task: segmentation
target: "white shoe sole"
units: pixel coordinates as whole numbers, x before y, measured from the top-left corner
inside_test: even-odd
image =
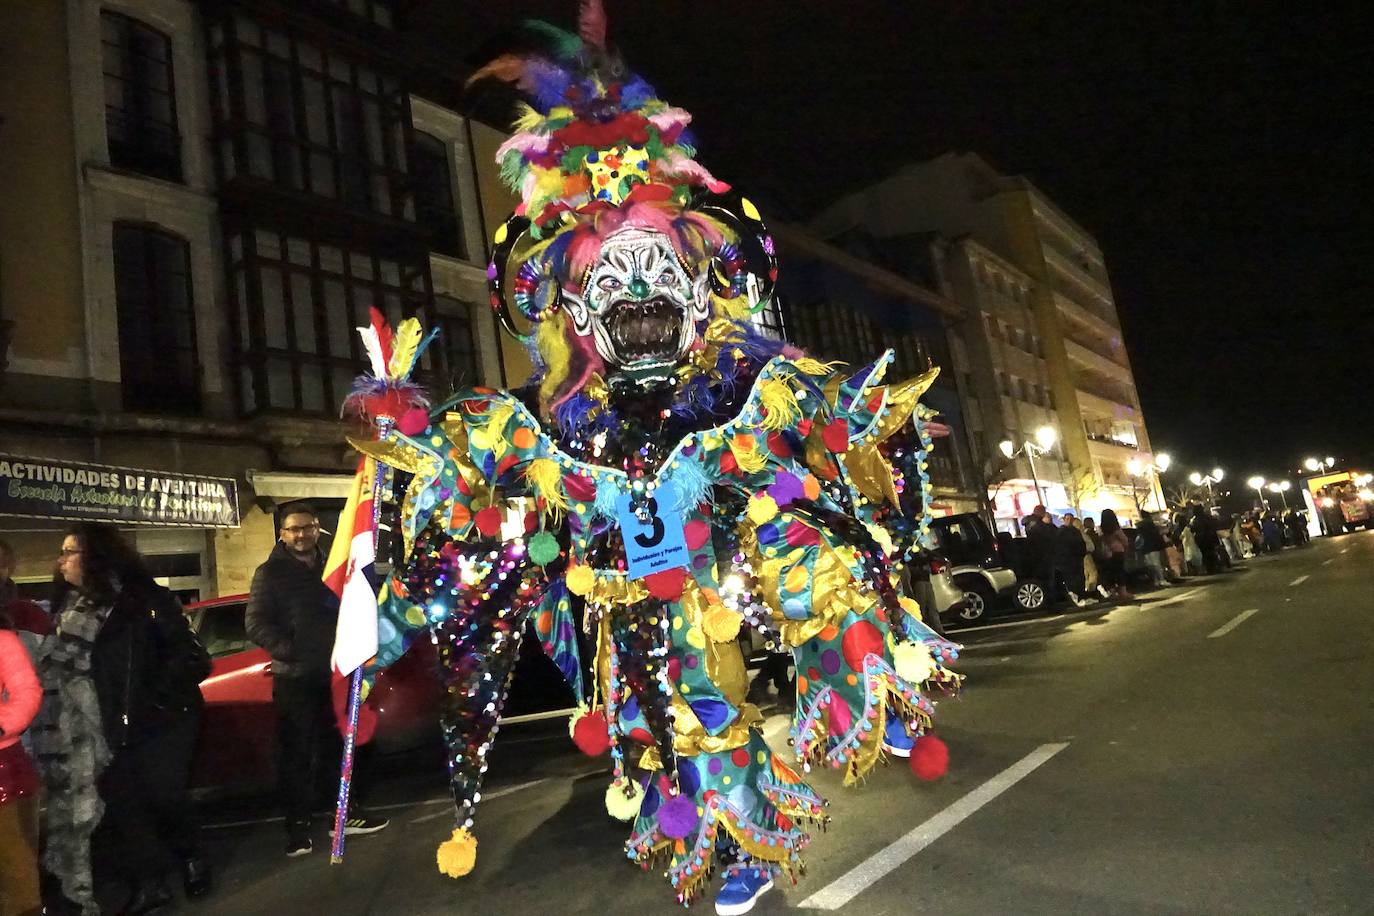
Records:
[[[719,902],[715,904],[716,913],[720,916],[741,916],[751,911],[759,898],[773,887],[773,880],[769,881],[759,888],[749,900],[736,904],[723,904]]]
[[[287,857],[293,858],[299,857],[313,853],[313,848],[305,848],[303,849],[295,849],[286,853]]]
[[[885,752],[891,755],[904,758],[909,758],[911,753],[911,748],[898,748],[890,745],[884,742],[881,747]]]

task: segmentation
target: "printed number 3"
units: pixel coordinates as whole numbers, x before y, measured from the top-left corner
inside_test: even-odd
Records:
[[[647,501],[647,507],[649,511],[652,530],[650,534],[636,534],[633,539],[641,548],[651,548],[658,545],[663,539],[665,534],[665,526],[663,520],[657,516],[658,505],[655,498],[650,497]]]

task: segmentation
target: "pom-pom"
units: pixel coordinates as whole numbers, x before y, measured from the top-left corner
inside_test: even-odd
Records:
[[[500,533],[503,516],[500,508],[493,506],[481,509],[477,512],[474,519],[478,531],[484,535],[492,537]]]
[[[778,513],[778,502],[770,495],[759,495],[750,499],[747,510],[748,519],[755,525],[761,525],[773,519]]]
[[[913,774],[925,781],[933,781],[945,775],[948,769],[949,753],[947,745],[939,738],[933,735],[925,735],[916,738],[910,755],[909,762]]]
[[[615,819],[626,822],[633,820],[639,812],[645,793],[638,783],[632,780],[614,782],[608,786],[605,797],[606,811]]]
[[[658,828],[663,835],[675,839],[684,839],[698,826],[699,818],[694,798],[684,795],[678,795],[661,805],[657,812]]]
[[[663,600],[675,600],[681,598],[686,578],[686,571],[681,568],[674,568],[660,571],[645,577],[644,583],[650,595]]]
[[[736,639],[739,633],[743,620],[740,614],[721,605],[712,605],[702,615],[701,628],[707,637],[717,643],[729,643]]]
[[[579,565],[568,571],[565,579],[568,590],[574,594],[581,596],[587,595],[592,589],[595,583],[595,575],[589,566]]]
[[[920,684],[929,679],[936,669],[936,664],[929,649],[925,645],[898,641],[892,650],[894,668],[899,677],[913,684]]]
[[[400,433],[409,436],[415,436],[423,432],[429,426],[429,415],[427,410],[416,407],[406,411],[397,419],[396,428]]]
[[[570,725],[570,733],[575,744],[582,753],[594,757],[604,754],[610,747],[607,722],[603,710],[580,713]]]
[[[560,553],[560,549],[556,536],[546,531],[541,531],[530,538],[528,542],[528,557],[535,563],[541,566],[545,566],[557,559]]]
[[[463,828],[454,829],[451,837],[439,845],[436,852],[437,867],[441,873],[453,878],[459,878],[471,872],[475,864],[477,840],[470,832]]]

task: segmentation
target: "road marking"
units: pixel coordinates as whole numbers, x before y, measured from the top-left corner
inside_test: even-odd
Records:
[[[479,792],[477,800],[490,800],[515,793],[549,781],[549,778],[542,778],[513,786],[508,787],[483,795]],[[446,809],[418,817],[408,822],[413,825],[437,819],[446,816],[453,817],[453,811]],[[451,797],[443,800],[452,803]]]
[[[1308,575],[1303,575],[1296,578],[1288,584],[1292,587],[1299,585],[1306,581],[1310,576]]]
[[[1157,603],[1151,603],[1149,607],[1154,608],[1161,607],[1165,607],[1183,602],[1200,591],[1205,587],[1196,587],[1176,596]],[[1147,606],[1142,605],[1142,610]]]
[[[1342,555],[1346,554],[1349,550],[1350,548],[1346,547],[1341,550],[1340,553]]]
[[[1335,562],[1336,558],[1332,557],[1334,558],[1329,558],[1323,561],[1321,565],[1325,566]]]
[[[844,906],[865,889],[897,868],[1014,785],[1068,746],[1068,742],[1042,745],[1014,764],[964,796],[905,835],[798,904],[802,908],[834,910]]]
[[[1103,614],[1115,606],[1104,602],[1088,609],[1071,612],[1067,612],[1045,617],[1033,617],[1025,619],[985,625],[950,632],[951,638],[965,634],[973,635],[988,630],[1021,626],[1095,616]]]
[[[1252,608],[1242,612],[1230,621],[1208,635],[1208,638],[1219,638],[1229,633],[1251,616],[1259,612],[1259,608]]]

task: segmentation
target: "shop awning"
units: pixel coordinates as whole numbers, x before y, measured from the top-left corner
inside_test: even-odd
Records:
[[[312,498],[322,499],[329,498],[346,499],[350,492],[353,476],[348,474],[319,474],[267,471],[261,471],[249,468],[247,472],[248,479],[257,497],[269,499],[278,502]]]

